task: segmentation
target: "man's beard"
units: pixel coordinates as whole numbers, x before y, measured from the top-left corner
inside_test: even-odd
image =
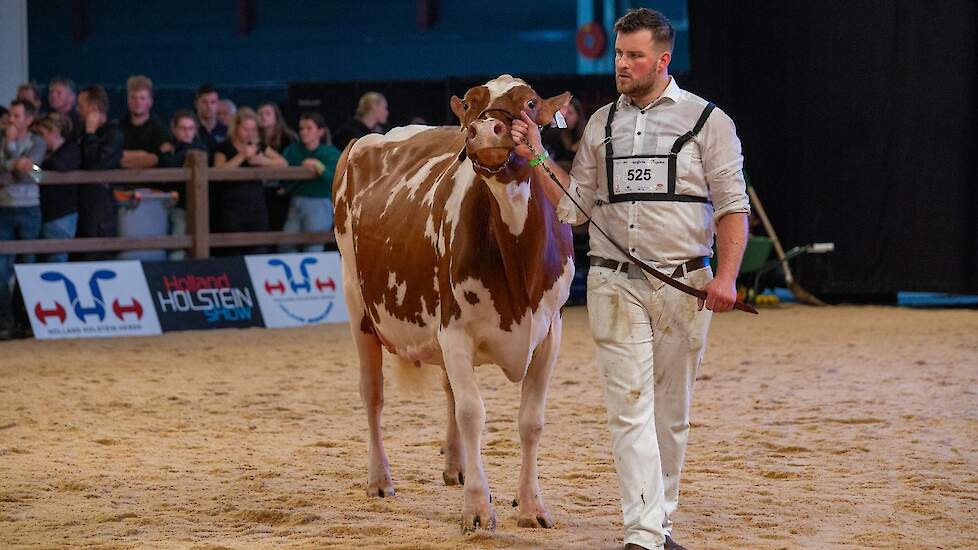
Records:
[[[618,92],[630,97],[640,98],[651,94],[655,84],[654,73],[650,73],[642,80],[637,80],[632,78],[626,83],[621,83],[616,77],[616,88]]]

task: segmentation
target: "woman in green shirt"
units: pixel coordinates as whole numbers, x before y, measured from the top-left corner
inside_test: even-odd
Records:
[[[283,231],[288,233],[331,231],[333,224],[332,184],[336,165],[341,153],[337,148],[329,144],[328,131],[323,117],[318,113],[305,113],[300,116],[299,127],[299,142],[292,143],[284,150],[283,155],[291,166],[305,166],[315,171],[319,176],[315,179],[296,182],[286,185],[291,197],[289,209]],[[310,252],[324,251],[324,244],[307,245],[303,251]]]

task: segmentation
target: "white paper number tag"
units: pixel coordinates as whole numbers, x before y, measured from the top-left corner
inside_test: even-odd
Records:
[[[645,157],[643,158],[633,158],[613,159],[614,194],[637,193],[668,193],[668,157]]]
[[[566,122],[561,112],[557,110],[554,114],[553,122],[551,126],[562,129],[568,128]]]

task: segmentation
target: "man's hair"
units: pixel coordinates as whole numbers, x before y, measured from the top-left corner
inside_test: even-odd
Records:
[[[88,102],[98,108],[101,113],[108,114],[109,106],[109,98],[108,94],[103,86],[96,84],[83,88],[80,92],[80,94],[86,94]]]
[[[35,105],[31,102],[27,100],[21,99],[17,99],[9,103],[11,107],[19,105],[22,106],[27,116],[33,118],[37,113],[37,109]]]
[[[40,100],[41,96],[40,88],[36,82],[31,81],[19,85],[17,88],[18,95],[22,90],[30,90],[36,99]]]
[[[669,52],[673,50],[675,39],[675,31],[669,20],[659,11],[646,8],[631,9],[617,21],[613,28],[614,32],[620,34],[629,34],[644,30],[650,30],[654,42],[667,46]]]
[[[50,113],[32,123],[31,130],[37,132],[38,129],[43,128],[50,132],[56,132],[66,136],[71,133],[73,125],[70,118],[59,113]]]
[[[380,93],[371,91],[364,94],[359,100],[356,112],[356,117],[361,117],[365,115],[376,105],[380,103],[386,103],[386,98]]]
[[[55,85],[59,85],[64,87],[68,89],[73,95],[77,96],[78,91],[77,87],[75,83],[72,79],[66,77],[56,76],[49,81],[48,87],[49,89]]]
[[[126,86],[129,94],[139,91],[147,91],[152,97],[153,93],[153,83],[151,79],[143,75],[135,75],[128,78]]]
[[[204,95],[212,93],[219,94],[218,90],[216,88],[213,84],[206,83],[199,86],[196,91],[195,95],[195,99],[199,98]]]
[[[180,109],[175,111],[172,117],[171,122],[171,127],[175,128],[179,122],[181,120],[185,118],[192,120],[196,126],[197,121],[195,115],[190,110],[186,109]]]

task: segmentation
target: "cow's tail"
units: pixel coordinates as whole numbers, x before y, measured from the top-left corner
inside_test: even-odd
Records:
[[[409,360],[395,355],[393,357],[394,367],[391,371],[395,387],[407,395],[422,396],[437,390],[441,385],[444,370],[437,367]]]

